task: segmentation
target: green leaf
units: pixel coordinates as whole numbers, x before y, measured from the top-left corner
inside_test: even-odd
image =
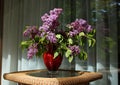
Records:
[[[23,49],[28,47],[32,42],[33,41],[22,41],[21,44],[21,46]]]
[[[62,43],[61,44],[61,48],[66,50],[67,48],[66,44]]]
[[[65,54],[66,57],[69,57],[71,55],[72,51],[69,49],[68,49]]]
[[[39,51],[38,51],[36,55],[37,56],[41,57],[41,56],[43,52]]]
[[[69,44],[73,44],[73,40],[70,38],[69,37],[68,42]]]
[[[62,37],[61,34],[58,34],[55,36],[59,39]]]
[[[58,51],[57,53],[56,51],[54,54],[54,59],[59,55]]]
[[[79,57],[80,60],[86,60],[87,58],[87,53],[85,51],[81,51],[78,57]]]
[[[28,41],[23,41],[22,40],[21,45],[27,45],[28,43]]]
[[[96,41],[93,37],[92,40],[92,47],[95,45]]]
[[[93,28],[92,33],[95,34],[96,32],[95,28],[94,30]]]
[[[90,48],[92,46],[93,47],[96,41],[94,38],[90,38],[92,39],[88,39],[88,44]]]
[[[84,45],[82,44],[84,44],[82,39],[80,37],[80,41],[79,45],[82,46]]]
[[[73,59],[73,56],[69,56],[71,57],[68,57],[68,61],[71,63]]]
[[[80,32],[79,34],[80,38],[81,36],[85,36],[85,33],[84,32]]]
[[[88,42],[89,48],[92,44],[92,40],[90,39],[88,39]]]
[[[95,29],[93,30],[85,35],[87,35],[87,38],[93,38],[95,34],[96,30]]]
[[[43,37],[38,41],[42,43],[43,43],[45,39],[45,37]]]
[[[39,37],[37,36],[35,36],[34,40],[36,41],[34,42],[39,42]]]
[[[95,35],[92,34],[87,34],[87,38],[91,38]]]
[[[83,60],[87,60],[87,54],[84,50],[83,53]]]
[[[61,39],[60,38],[59,43],[62,43],[63,39]]]

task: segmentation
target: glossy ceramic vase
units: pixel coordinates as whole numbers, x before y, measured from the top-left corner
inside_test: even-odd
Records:
[[[54,52],[52,52],[46,51],[48,52],[44,52],[43,57],[44,63],[48,70],[48,73],[51,74],[57,74],[57,72],[62,62],[63,58],[60,53],[54,60]]]

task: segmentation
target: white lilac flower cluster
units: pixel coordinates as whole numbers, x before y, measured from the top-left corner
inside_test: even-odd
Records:
[[[29,59],[36,55],[39,56],[43,54],[41,53],[47,50],[48,51],[54,52],[54,56],[57,57],[59,53],[63,54],[64,55],[68,58],[69,62],[73,62],[72,61],[74,57],[74,56],[78,56],[81,59],[85,59],[87,58],[87,54],[84,49],[83,47],[85,44],[87,39],[89,46],[89,47],[93,46],[95,42],[95,39],[93,38],[95,33],[94,29],[88,24],[86,20],[82,19],[77,19],[73,22],[65,26],[64,31],[59,29],[58,28],[58,27],[60,24],[58,20],[60,15],[61,14],[63,10],[60,8],[55,8],[52,10],[50,10],[49,14],[45,13],[41,18],[43,23],[38,29],[37,26],[27,26],[27,29],[23,32],[24,37],[28,37],[29,39],[21,42],[21,46],[24,48],[27,48],[28,52],[27,54],[27,58]],[[65,30],[66,29],[68,30]]]

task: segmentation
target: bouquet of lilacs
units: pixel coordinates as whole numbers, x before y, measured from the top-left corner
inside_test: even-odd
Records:
[[[59,25],[61,24],[58,20],[63,10],[60,8],[55,8],[52,10],[50,10],[49,14],[45,13],[41,18],[43,23],[42,25],[38,27],[36,26],[26,26],[26,28],[24,32],[23,33],[24,37],[28,37],[27,38],[26,40],[21,42],[21,47],[27,49],[27,58],[30,59],[34,56],[42,56],[45,51],[54,52],[54,58],[56,58],[59,54],[60,53],[67,58],[69,62],[73,62],[72,61],[74,57],[78,57],[79,59],[83,59],[83,60],[87,59],[87,53],[84,49],[84,48],[86,44],[90,47],[93,47],[95,43],[94,34],[95,34],[95,30],[88,24],[86,20],[82,19],[77,19],[73,22],[70,23],[65,26],[63,27],[65,28],[60,28]]]

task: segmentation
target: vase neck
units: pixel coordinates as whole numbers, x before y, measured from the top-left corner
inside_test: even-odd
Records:
[[[50,53],[55,53],[53,52],[57,49],[56,48],[55,44],[49,43],[47,46],[47,51]]]

